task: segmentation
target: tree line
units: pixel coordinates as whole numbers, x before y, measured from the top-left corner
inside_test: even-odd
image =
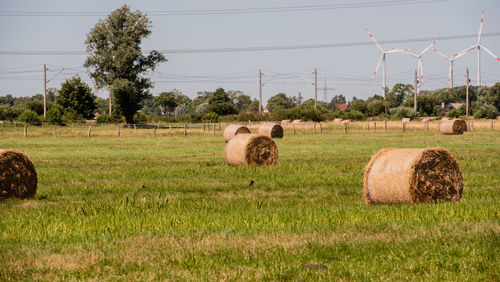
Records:
[[[234,121],[299,119],[317,121],[328,120],[336,118],[359,120],[373,117],[380,118],[416,118],[426,116],[456,116],[465,115],[465,106],[447,112],[441,105],[465,101],[465,86],[420,92],[417,98],[418,110],[413,109],[413,85],[396,83],[384,98],[376,94],[364,100],[354,97],[348,102],[343,94],[336,95],[330,102],[319,102],[316,110],[312,99],[303,101],[303,96],[288,96],[284,93],[278,93],[268,99],[267,106],[270,114],[258,114],[259,102],[242,92],[237,90],[225,91],[222,87],[212,91],[200,91],[193,100],[176,89],[153,96],[150,91],[153,85],[147,74],[155,69],[159,64],[167,61],[164,55],[154,50],[147,54],[143,54],[141,47],[142,40],[151,34],[152,23],[145,14],[139,11],[132,11],[126,4],[111,13],[108,17],[97,22],[87,35],[86,42],[88,56],[84,64],[97,89],[106,89],[110,95],[108,99],[96,97],[89,85],[77,76],[68,79],[62,83],[60,89],[49,89],[47,95],[48,106],[45,118],[41,116],[44,111],[43,96],[39,94],[29,97],[14,97],[10,95],[0,97],[0,120],[17,120],[37,125],[43,122],[62,125],[72,122],[80,122],[97,117],[97,122],[106,123],[144,123],[149,121],[216,122],[223,120]],[[500,110],[500,82],[491,87],[469,87],[470,113],[479,118],[496,118]],[[108,115],[108,107],[111,103],[112,115]]]

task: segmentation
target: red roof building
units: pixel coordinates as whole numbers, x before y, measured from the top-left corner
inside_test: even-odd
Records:
[[[335,107],[341,110],[344,110],[348,108],[348,105],[346,104],[334,104]]]

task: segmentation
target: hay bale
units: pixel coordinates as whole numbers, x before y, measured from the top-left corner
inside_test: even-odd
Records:
[[[333,122],[336,123],[341,123],[342,121],[342,119],[340,118],[334,118]]]
[[[225,129],[223,134],[224,140],[226,143],[234,136],[238,134],[247,134],[251,133],[249,129],[247,127],[237,124],[229,124]]]
[[[452,135],[456,135],[463,134],[467,129],[467,124],[464,120],[457,118],[453,118],[455,119],[445,119],[447,120],[442,119],[440,125],[440,132],[443,134]]]
[[[280,122],[282,123],[280,124],[285,126],[291,123],[293,121],[289,120],[283,120]]]
[[[403,123],[407,123],[410,122],[410,118],[403,118],[402,121]]]
[[[412,203],[425,202],[448,201],[454,202],[459,201],[462,195],[463,187],[463,180],[462,173],[455,158],[446,150],[439,148],[433,148],[417,149],[413,148],[407,149],[388,148],[381,150],[373,156],[365,169],[364,184],[364,193],[366,202],[370,204],[387,203]]]
[[[300,119],[297,119],[292,121],[292,125],[297,125],[303,123],[304,121]]]
[[[37,187],[37,176],[34,164],[30,160],[25,154],[16,150],[0,150],[0,199],[4,199],[12,197],[23,198],[33,197],[35,195]]]
[[[283,128],[281,125],[273,123],[264,123],[259,127],[258,134],[267,136],[271,138],[283,138],[284,133]]]
[[[277,147],[273,140],[268,136],[253,134],[240,134],[235,136],[227,143],[225,151],[225,157],[227,165],[246,165],[269,166],[275,165],[278,161],[278,152]]]

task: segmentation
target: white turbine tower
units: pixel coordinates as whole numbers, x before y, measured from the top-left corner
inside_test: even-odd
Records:
[[[420,79],[420,82],[418,88],[419,86],[421,90],[421,86],[424,84],[423,67],[421,57],[433,46],[436,44],[439,39],[438,39],[434,41],[419,54],[415,54],[411,52],[404,52],[409,55],[417,58],[417,72]]]
[[[374,72],[371,79],[372,81],[375,76],[382,63],[383,65],[383,80],[382,82],[383,94],[385,100],[386,94],[386,54],[393,53],[399,53],[407,52],[415,49],[392,49],[388,51],[384,51],[382,48],[374,38],[372,34],[366,29],[364,30],[368,33],[370,37],[374,42],[377,48],[381,51],[382,55],[381,56]]]
[[[476,47],[473,47],[466,49],[451,56],[447,56],[442,53],[436,49],[434,47],[433,50],[442,57],[449,62],[449,67],[448,86],[449,88],[453,88],[453,61],[457,59],[468,53]]]
[[[485,49],[484,50],[498,61],[500,61],[500,58],[499,58],[491,51],[487,48],[484,46],[480,44],[481,35],[484,19],[484,10],[483,10],[481,18],[480,28],[479,28],[477,44],[467,49],[473,49],[477,48],[478,51],[477,56],[478,61],[477,62],[478,67],[477,68],[477,82],[478,86],[481,86],[481,82],[480,65],[480,57],[481,49]]]

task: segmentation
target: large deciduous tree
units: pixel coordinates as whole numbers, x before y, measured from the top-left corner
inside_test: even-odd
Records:
[[[149,70],[154,70],[158,63],[167,61],[163,54],[153,50],[147,56],[143,55],[140,45],[143,39],[148,37],[151,32],[151,22],[146,15],[138,11],[132,11],[126,5],[114,11],[105,20],[100,20],[88,34],[86,42],[89,55],[84,65],[89,69],[90,75],[95,81],[97,88],[108,88],[114,105],[125,117],[127,123],[133,123],[133,116],[140,107],[140,102],[149,95],[149,90],[152,86],[152,81],[144,76]]]

